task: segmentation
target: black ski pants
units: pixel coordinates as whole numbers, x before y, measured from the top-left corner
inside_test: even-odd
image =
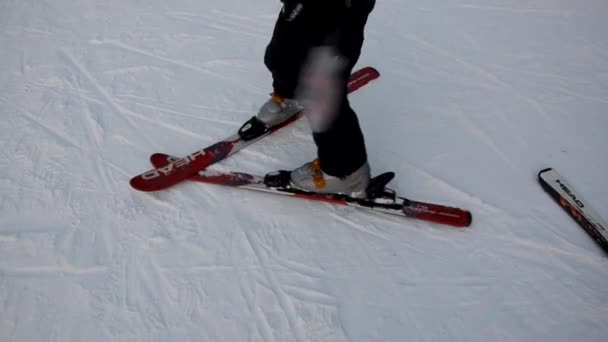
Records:
[[[346,88],[349,76],[359,57],[364,39],[364,29],[368,16],[375,4],[375,0],[303,0],[301,1],[287,1],[276,22],[272,38],[266,50],[264,62],[273,75],[273,88],[277,94],[289,98],[294,96],[298,82],[298,78],[311,49],[315,47],[331,45],[347,62],[347,66],[340,78],[341,85],[344,89],[337,114],[332,124],[324,132],[313,132],[313,137],[318,149],[318,155],[323,171],[330,175],[341,177],[352,173],[367,161],[367,157],[364,139],[356,114],[349,104]]]

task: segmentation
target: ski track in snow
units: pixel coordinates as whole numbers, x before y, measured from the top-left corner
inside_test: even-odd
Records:
[[[66,1],[51,2],[7,1],[0,5],[0,144],[0,341],[602,341],[608,331],[608,256],[540,189],[535,178],[539,169],[553,165],[608,220],[608,184],[603,180],[608,168],[606,129],[608,125],[608,48],[605,0],[582,3],[547,0],[524,4],[511,0],[492,1],[430,0],[423,3],[399,0],[379,1],[370,18],[359,66],[376,66],[383,76],[350,96],[363,128],[373,171],[395,170],[398,176],[390,185],[405,197],[467,208],[474,214],[471,228],[455,229],[363,210],[190,182],[156,193],[136,193],[127,185],[130,177],[150,168],[147,157],[156,151],[184,156],[231,134],[256,111],[271,90],[271,78],[262,61],[281,2],[273,0],[250,3],[234,0],[200,2]],[[310,160],[316,151],[305,119],[213,167],[257,173],[290,168]]]

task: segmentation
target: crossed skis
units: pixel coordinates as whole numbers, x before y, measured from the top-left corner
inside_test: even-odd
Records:
[[[130,183],[132,187],[138,190],[147,192],[165,189],[185,180],[190,180],[272,193],[363,208],[458,227],[465,227],[471,224],[471,213],[465,210],[432,203],[419,202],[396,196],[395,192],[385,187],[387,183],[394,177],[394,173],[390,172],[382,174],[373,178],[368,189],[373,195],[365,199],[356,199],[344,195],[311,193],[283,186],[277,186],[276,180],[271,182],[267,177],[235,172],[216,172],[205,169],[209,166],[220,161],[272,133],[292,123],[301,117],[304,113],[300,112],[285,121],[262,132],[257,136],[245,140],[238,133],[210,146],[182,158],[173,157],[160,153],[153,154],[149,159],[155,168],[139,175],[131,179]],[[348,92],[351,93],[380,76],[379,72],[371,67],[366,67],[351,74],[348,85]]]

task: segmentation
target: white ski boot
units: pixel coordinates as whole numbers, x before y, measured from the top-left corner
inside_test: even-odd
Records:
[[[343,194],[355,198],[364,198],[367,196],[366,191],[371,178],[371,173],[369,163],[365,162],[361,167],[352,173],[344,177],[337,177],[329,175],[322,171],[319,160],[315,159],[314,161],[307,163],[302,166],[291,171],[290,180],[290,185],[295,188],[310,192]]]
[[[268,132],[273,127],[289,119],[303,110],[303,106],[295,99],[287,99],[275,93],[271,93],[271,98],[262,105],[257,115],[253,117],[242,125],[238,132],[239,136],[246,141],[258,138]]]
[[[270,127],[274,126],[288,119],[303,110],[303,106],[295,99],[287,99],[275,93],[272,93],[270,98],[261,107],[257,115],[257,119],[262,122],[265,126]]]

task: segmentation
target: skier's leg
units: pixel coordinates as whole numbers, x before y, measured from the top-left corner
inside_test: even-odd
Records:
[[[269,127],[282,122],[303,109],[299,102],[295,99],[295,93],[302,67],[306,60],[311,47],[320,43],[319,28],[315,25],[317,10],[308,4],[304,5],[296,2],[287,2],[284,6],[277,19],[271,40],[266,49],[264,59],[265,64],[273,76],[273,94],[261,107],[254,121],[259,120],[264,126]]]
[[[303,81],[312,83],[307,86],[314,95],[312,102],[318,107],[307,110],[312,123],[314,141],[318,148],[318,160],[306,164],[292,171],[291,182],[293,186],[310,191],[326,193],[343,193],[355,197],[364,197],[372,174],[368,163],[363,135],[356,115],[351,107],[347,98],[347,84],[349,76],[359,57],[364,37],[364,28],[369,14],[373,8],[374,0],[353,1],[353,7],[348,10],[340,22],[338,29],[329,43],[345,63],[335,82],[335,68],[328,67],[335,58],[318,58],[312,61],[312,70]],[[325,80],[315,76],[324,74],[329,77]],[[331,93],[338,94],[338,98],[332,98]],[[315,114],[320,117],[310,117]]]
[[[306,59],[308,52],[312,43],[307,33],[308,18],[309,16],[308,9],[296,3],[289,3],[284,5],[278,17],[274,28],[272,37],[266,49],[264,59],[265,64],[273,76],[273,86],[274,92],[286,98],[293,98],[294,96],[301,68]]]
[[[348,100],[346,89],[349,76],[360,55],[364,37],[364,29],[369,14],[372,10],[375,1],[353,1],[353,7],[349,9],[338,31],[337,40],[335,44],[339,54],[346,58],[347,66],[342,74],[341,81],[344,91],[341,92],[342,98],[340,102],[338,114],[329,128],[321,132],[314,132],[313,136],[318,148],[318,154],[323,172],[338,177],[344,177],[361,168],[367,161],[367,155],[363,135],[357,117]]]

